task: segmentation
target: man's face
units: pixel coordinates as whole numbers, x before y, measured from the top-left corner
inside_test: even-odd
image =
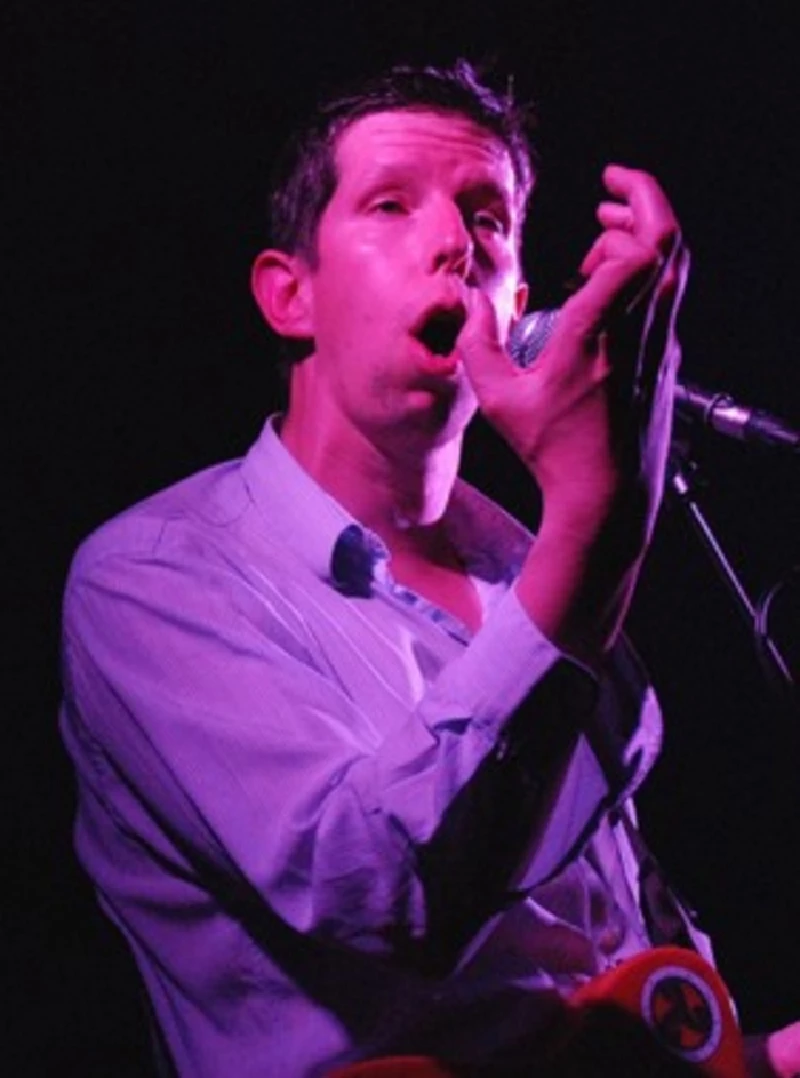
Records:
[[[477,407],[459,358],[457,336],[466,316],[465,299],[470,288],[484,292],[494,306],[503,340],[525,294],[520,285],[517,246],[520,213],[511,158],[501,141],[463,116],[431,111],[400,110],[371,114],[354,122],[340,136],[336,152],[338,184],[318,226],[316,267],[305,269],[316,350],[294,374],[291,397],[301,392],[316,421],[333,437],[355,433],[380,446],[437,445],[460,435]]]

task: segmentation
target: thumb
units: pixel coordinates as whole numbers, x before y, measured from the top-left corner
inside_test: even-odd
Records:
[[[496,312],[487,296],[476,289],[469,294],[467,302],[467,319],[459,336],[458,346],[466,373],[479,400],[483,399],[500,381],[505,381],[519,371],[510,358],[501,340],[499,325]]]

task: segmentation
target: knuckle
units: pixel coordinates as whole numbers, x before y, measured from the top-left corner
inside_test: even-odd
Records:
[[[629,273],[632,278],[650,278],[664,263],[663,257],[657,247],[642,243],[632,244],[627,254],[626,261]]]
[[[660,255],[666,257],[671,256],[676,250],[680,242],[680,231],[676,222],[672,220],[667,222],[658,230],[654,239],[654,244]]]
[[[631,178],[636,184],[643,185],[653,186],[657,184],[651,173],[646,170],[639,167],[629,169]]]
[[[674,261],[671,257],[671,245],[665,237],[658,235],[649,241],[641,243],[632,258],[638,269],[645,273],[654,273],[665,274],[671,271]]]

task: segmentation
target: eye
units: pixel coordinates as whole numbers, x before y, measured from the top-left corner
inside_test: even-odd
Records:
[[[474,226],[482,230],[486,230],[499,235],[505,235],[507,231],[506,223],[503,217],[494,211],[485,209],[476,211],[473,215],[473,222]]]
[[[372,211],[382,214],[393,216],[403,215],[407,212],[404,204],[398,197],[387,196],[376,200],[371,207]]]

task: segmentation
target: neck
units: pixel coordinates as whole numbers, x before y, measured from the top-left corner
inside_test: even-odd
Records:
[[[330,432],[315,419],[303,415],[302,410],[290,408],[280,430],[281,440],[305,471],[358,521],[376,533],[393,553],[426,553],[439,545],[442,535],[441,522],[456,478],[461,444],[460,437],[440,445],[416,445],[405,431],[394,440],[388,437],[379,444],[356,430]]]

